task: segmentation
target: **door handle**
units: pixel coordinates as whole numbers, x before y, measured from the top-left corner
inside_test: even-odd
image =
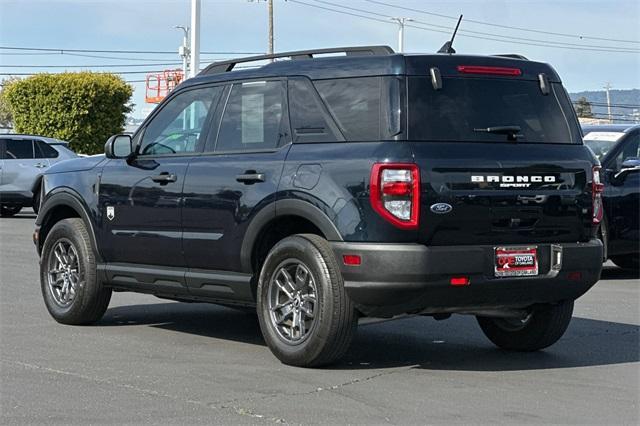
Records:
[[[262,173],[258,173],[254,171],[246,171],[245,173],[236,176],[236,181],[249,185],[261,182],[265,182],[265,175]]]
[[[152,181],[162,184],[166,184],[177,181],[177,176],[174,174],[166,172],[163,172],[158,175],[154,176],[151,177]]]
[[[47,165],[42,163],[39,163],[35,164],[35,167],[38,168],[43,168],[47,167]]]

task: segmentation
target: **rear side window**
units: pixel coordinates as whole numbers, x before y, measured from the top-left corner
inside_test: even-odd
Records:
[[[362,78],[350,78],[313,81],[315,86],[322,99],[345,137],[349,141],[372,141],[380,139],[381,107],[381,93],[382,77],[366,77]]]
[[[325,118],[325,114],[320,101],[317,97],[315,90],[308,80],[298,79],[290,79],[288,83],[289,105],[294,142],[329,142],[339,140],[333,132],[330,124]]]
[[[504,126],[520,126],[517,139],[522,142],[571,144],[580,142],[580,132],[572,109],[561,86],[555,83],[551,85],[553,90],[547,95],[542,95],[538,82],[500,78],[488,79],[476,78],[444,78],[441,90],[434,90],[430,79],[426,77],[409,77],[408,82],[408,102],[409,138],[413,140],[432,141],[497,142],[508,141],[507,135],[482,132],[476,129]]]
[[[60,155],[56,150],[44,142],[36,140],[34,141],[35,145],[35,152],[36,158],[56,158]]]
[[[215,151],[246,151],[270,149],[274,149],[283,144],[288,139],[288,128],[285,116],[286,107],[285,100],[285,83],[281,81],[257,81],[233,84],[220,124]]]
[[[6,149],[4,157],[6,159],[34,159],[33,141],[25,139],[5,139]]]

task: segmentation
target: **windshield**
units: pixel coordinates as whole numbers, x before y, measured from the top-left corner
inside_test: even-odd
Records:
[[[408,81],[408,102],[409,138],[413,140],[437,141],[492,142],[506,142],[510,140],[521,142],[548,143],[580,143],[580,133],[575,116],[562,86],[554,82],[551,92],[546,96],[542,94],[538,82],[532,81],[503,79],[457,78],[443,78],[442,90],[434,90],[429,77],[410,77]],[[518,130],[506,132],[505,128]]]
[[[617,142],[626,133],[618,132],[592,132],[594,131],[586,133],[584,137],[584,142],[593,152],[600,161],[610,150],[614,148]]]

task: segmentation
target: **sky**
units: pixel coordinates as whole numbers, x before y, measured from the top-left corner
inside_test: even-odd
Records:
[[[447,16],[465,15],[454,44],[457,53],[474,54],[518,53],[531,59],[552,64],[570,92],[601,89],[608,81],[614,89],[640,88],[640,0],[565,0],[512,1],[487,0],[465,1],[393,0],[274,0],[275,32],[275,51],[282,51],[353,45],[387,44],[397,50],[398,28],[389,17],[405,17],[414,19],[411,25],[428,29],[405,28],[405,53],[434,53],[448,38],[456,22]],[[53,52],[0,49],[0,74],[15,73],[56,72],[87,69],[97,71],[128,72],[121,75],[134,86],[134,117],[144,117],[154,106],[144,103],[144,72],[178,67],[181,60],[177,53],[183,35],[175,25],[189,25],[191,0],[0,0],[0,47],[106,50],[127,50],[176,52],[161,54],[122,54],[86,52],[79,55],[107,56],[112,58],[85,57]],[[265,1],[233,0],[202,0],[201,52],[265,52],[267,48],[267,5]],[[204,61],[236,56],[227,54],[203,54]],[[96,67],[115,64],[129,65],[154,64],[147,66],[123,67]],[[63,66],[45,69],[45,65]],[[495,24],[519,29],[499,27]],[[172,62],[176,65],[160,65]]]

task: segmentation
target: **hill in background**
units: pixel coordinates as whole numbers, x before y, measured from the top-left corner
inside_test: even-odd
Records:
[[[612,116],[615,122],[624,123],[640,122],[640,89],[615,90],[610,90]],[[579,98],[584,97],[591,103],[591,108],[595,118],[607,119],[607,106],[606,93],[603,89],[602,91],[585,91],[570,94],[571,100],[575,103]]]

